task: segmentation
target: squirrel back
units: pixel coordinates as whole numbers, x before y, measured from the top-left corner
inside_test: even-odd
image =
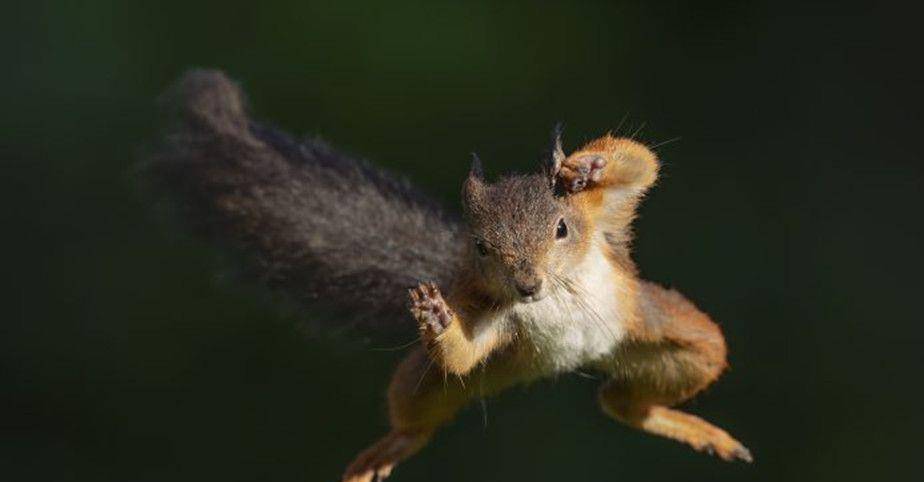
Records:
[[[448,282],[464,249],[459,222],[403,179],[336,151],[319,139],[297,141],[285,133],[250,119],[241,89],[218,70],[194,70],[186,73],[162,98],[169,117],[166,133],[142,166],[158,192],[165,192],[178,201],[184,218],[200,233],[245,253],[250,274],[310,305],[318,304],[348,317],[332,318],[343,324],[384,325],[406,323],[406,289],[425,279]]]

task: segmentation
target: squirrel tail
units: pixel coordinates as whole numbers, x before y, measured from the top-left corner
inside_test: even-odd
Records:
[[[338,325],[380,325],[405,323],[406,290],[422,280],[448,281],[461,250],[458,222],[411,186],[407,181],[338,152],[319,139],[295,140],[285,133],[250,119],[241,89],[218,70],[194,70],[186,73],[161,99],[169,118],[165,134],[141,166],[157,193],[165,193],[178,200],[183,216],[197,231],[244,254],[249,273],[309,305],[335,310]]]

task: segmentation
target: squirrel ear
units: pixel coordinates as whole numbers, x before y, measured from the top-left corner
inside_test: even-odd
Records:
[[[563,129],[563,124],[559,122],[553,127],[552,136],[551,147],[547,156],[543,162],[543,169],[548,177],[549,183],[551,188],[555,189],[559,171],[563,162],[566,158],[562,146],[561,136]]]
[[[470,169],[469,174],[469,178],[476,178],[479,180],[484,180],[484,174],[481,160],[475,152],[471,153],[472,160]]]
[[[463,185],[462,201],[469,211],[473,205],[477,204],[482,195],[484,188],[484,176],[482,164],[477,154],[472,153],[472,161],[470,170],[467,178]]]

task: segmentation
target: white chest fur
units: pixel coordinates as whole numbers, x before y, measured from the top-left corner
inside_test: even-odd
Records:
[[[614,276],[612,267],[600,248],[595,243],[579,266],[569,275],[571,288],[567,289],[560,286],[550,286],[551,292],[539,301],[514,305],[507,314],[509,322],[516,331],[524,349],[533,351],[536,356],[531,358],[544,371],[567,371],[602,358],[612,352],[625,335],[619,292],[622,288],[619,278]]]

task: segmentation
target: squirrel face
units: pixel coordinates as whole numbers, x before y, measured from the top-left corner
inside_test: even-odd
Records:
[[[529,302],[538,301],[568,281],[570,267],[577,266],[589,247],[588,221],[579,209],[565,196],[557,195],[551,186],[547,175],[537,174],[509,176],[490,184],[484,180],[480,165],[476,158],[463,190],[463,201],[471,236],[470,250],[472,263],[477,267],[482,287],[497,300]]]

